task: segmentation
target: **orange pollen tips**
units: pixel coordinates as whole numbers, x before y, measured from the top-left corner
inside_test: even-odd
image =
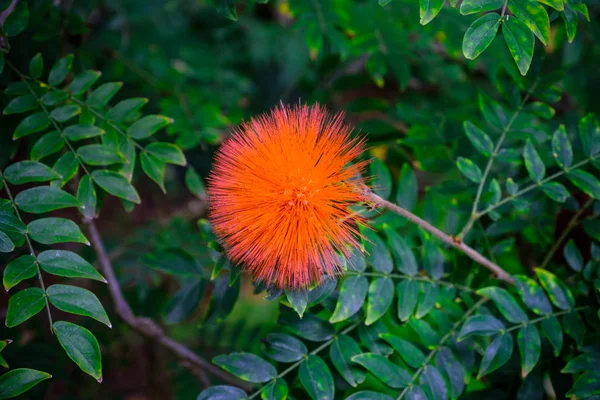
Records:
[[[321,281],[323,276],[340,274],[341,257],[349,258],[351,248],[359,248],[358,223],[364,220],[349,208],[361,202],[364,183],[361,174],[368,161],[353,162],[364,151],[364,142],[359,138],[352,138],[352,128],[343,122],[343,114],[330,115],[320,106],[297,106],[292,108],[282,106],[242,124],[222,145],[215,157],[214,167],[209,179],[210,217],[216,234],[220,239],[230,259],[249,271],[258,281],[281,288],[304,288]]]

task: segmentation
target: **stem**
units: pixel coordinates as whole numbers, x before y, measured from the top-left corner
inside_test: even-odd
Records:
[[[458,239],[462,240],[469,231],[475,221],[479,217],[477,212],[482,193],[492,166],[506,137],[506,136],[513,124],[525,105],[531,94],[537,85],[537,79],[530,88],[518,107],[513,114],[507,124],[502,131],[502,132],[486,165],[485,169],[478,187],[475,200],[473,204],[471,215],[468,222],[458,236]],[[502,16],[504,16],[504,14],[507,3],[507,0],[504,5]]]
[[[476,290],[466,286],[453,283],[448,281],[440,280],[436,280],[430,277],[426,276],[413,276],[395,273],[367,272],[360,272],[351,270],[345,271],[345,275],[368,276],[375,277],[396,279],[411,280],[427,282],[433,284],[444,286],[451,287],[474,294],[476,294]]]
[[[470,258],[491,271],[501,280],[510,284],[514,284],[512,277],[499,266],[488,259],[459,239],[451,236],[445,233],[432,225],[428,222],[415,215],[403,208],[380,197],[367,189],[365,193],[366,200],[372,202],[377,205],[404,217],[446,243],[467,255]]]
[[[410,382],[403,390],[395,400],[400,400],[410,389],[414,382],[419,376],[431,360],[437,353],[445,343],[455,332],[471,314],[481,307],[483,304],[489,300],[489,298],[482,298],[469,309],[465,313],[453,326],[451,330],[444,335],[440,340],[438,344],[428,355],[421,366],[413,375]]]
[[[589,198],[586,202],[577,212],[572,218],[560,236],[546,256],[540,266],[540,268],[544,269],[553,257],[556,252],[565,239],[572,230],[576,225],[579,219],[583,214],[588,207],[594,202],[595,198]]]
[[[600,157],[600,153],[596,153],[596,154],[575,164],[570,167],[560,171],[550,176],[519,191],[512,196],[506,197],[502,200],[495,204],[490,206],[479,213],[478,212],[477,219],[484,215],[522,195],[542,186],[545,183],[553,180],[571,171],[579,168],[591,162]]]
[[[291,372],[302,364],[307,359],[307,355],[304,358],[300,360],[293,364],[274,378],[268,383],[252,394],[248,399],[249,400],[256,398],[258,396],[271,385],[274,384],[277,379],[282,378]],[[308,355],[315,355],[326,348],[330,346],[333,342],[337,340],[338,335],[334,335],[334,337],[313,350]],[[349,326],[340,332],[340,336],[346,334],[358,327],[363,321],[359,321]]]
[[[64,134],[62,129],[58,125],[54,119],[50,115],[50,113],[39,97],[31,87],[27,81],[26,76],[21,73],[13,64],[8,61],[5,61],[14,72],[18,74],[21,79],[27,87],[30,92],[36,99],[36,100],[42,109],[46,114],[56,130],[59,132],[62,139],[68,148],[73,154],[82,168],[86,175],[91,176],[89,171],[68,139]]]
[[[549,314],[533,319],[511,327],[505,330],[504,333],[507,333],[531,325],[533,325],[549,318],[559,316],[573,312],[583,310],[589,308],[589,306],[582,306],[574,308],[567,310],[565,310]]]
[[[93,219],[85,219],[89,229],[89,237],[91,244],[95,251],[100,265],[108,284],[110,294],[115,306],[115,310],[121,319],[140,334],[151,339],[171,351],[191,373],[199,377],[203,382],[207,382],[204,372],[208,372],[230,385],[240,387],[245,390],[250,390],[251,386],[239,380],[228,373],[200,357],[190,349],[166,335],[164,331],[157,323],[150,319],[135,316],[132,310],[123,295],[101,237]]]
[[[28,233],[26,230],[24,234],[30,253],[35,259],[35,262],[39,283],[40,281],[40,286],[44,293],[44,297],[46,305],[47,313],[49,321],[51,334],[53,334],[53,321],[49,304],[48,296],[46,292],[46,289],[37,257],[37,255],[34,249]],[[24,222],[21,216],[8,185],[8,183],[2,174],[0,174],[0,178],[2,179],[4,186],[6,192],[12,205],[16,215],[19,220],[24,224]]]

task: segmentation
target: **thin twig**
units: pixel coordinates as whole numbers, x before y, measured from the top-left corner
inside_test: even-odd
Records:
[[[135,316],[122,293],[114,272],[113,268],[94,220],[86,219],[90,235],[90,241],[95,251],[104,276],[108,282],[108,286],[116,311],[120,318],[132,328],[144,336],[148,337],[169,350],[182,361],[181,365],[188,369],[197,377],[208,372],[228,384],[239,387],[247,391],[251,390],[251,385],[242,382],[228,373],[200,357],[190,349],[166,335],[163,329],[151,319]],[[208,382],[207,378],[202,377],[201,381]]]
[[[555,241],[553,246],[544,259],[539,268],[545,269],[547,265],[553,257],[556,252],[563,242],[568,235],[576,225],[579,219],[583,214],[588,207],[594,202],[595,198],[589,198],[586,203],[582,206],[572,218],[567,225],[563,231],[560,237]]]
[[[424,220],[405,209],[384,199],[367,189],[365,193],[366,200],[404,217],[415,224],[424,229],[444,242],[459,250],[478,263],[491,271],[501,280],[511,284],[515,283],[513,278],[499,266],[488,259],[462,241],[445,233]]]
[[[496,144],[492,153],[489,158],[485,168],[477,190],[476,197],[474,201],[470,218],[458,236],[458,238],[462,240],[469,231],[474,223],[478,218],[478,210],[481,197],[490,171],[495,159],[498,155],[504,141],[514,122],[523,109],[531,94],[536,88],[538,81],[536,80],[532,85],[504,128]],[[506,0],[504,8],[506,7],[507,1]],[[504,14],[504,9],[503,10],[503,16]]]

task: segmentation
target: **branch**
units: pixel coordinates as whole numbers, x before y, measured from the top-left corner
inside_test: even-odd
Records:
[[[166,348],[172,352],[192,374],[199,377],[203,383],[209,382],[204,372],[208,372],[228,384],[237,386],[247,391],[251,389],[250,385],[235,378],[228,373],[200,357],[185,346],[166,335],[163,329],[151,319],[135,316],[122,293],[114,272],[112,265],[94,221],[90,219],[86,219],[90,235],[90,241],[95,251],[104,276],[108,282],[108,286],[116,311],[120,318],[136,331]]]
[[[467,245],[462,241],[447,234],[405,209],[380,197],[368,189],[365,193],[366,200],[371,202],[378,206],[386,209],[404,217],[415,224],[424,229],[444,242],[464,253],[473,260],[491,271],[500,279],[510,284],[514,284],[513,278],[499,266],[488,259],[472,248]]]

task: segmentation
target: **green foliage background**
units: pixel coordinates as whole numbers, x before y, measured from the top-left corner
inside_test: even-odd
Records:
[[[0,310],[5,321],[0,332],[0,398],[221,399],[511,399],[600,398],[600,267],[600,183],[598,179],[600,136],[595,95],[600,88],[599,3],[595,0],[350,0],[192,1],[0,0],[0,173],[0,261],[6,293],[0,295]],[[331,111],[346,111],[348,119],[368,140],[374,191],[468,244],[508,272],[512,278],[501,280],[460,252],[390,211],[359,207],[374,229],[364,229],[366,254],[349,259],[345,276],[304,292],[285,292],[258,287],[227,260],[207,221],[204,183],[215,151],[231,127],[280,103],[325,103]],[[134,315],[156,321],[168,335],[240,380],[224,382],[209,369],[194,372],[153,339],[132,329],[132,321],[115,307],[115,296],[105,284],[106,268],[96,270],[103,243],[120,287]]]

